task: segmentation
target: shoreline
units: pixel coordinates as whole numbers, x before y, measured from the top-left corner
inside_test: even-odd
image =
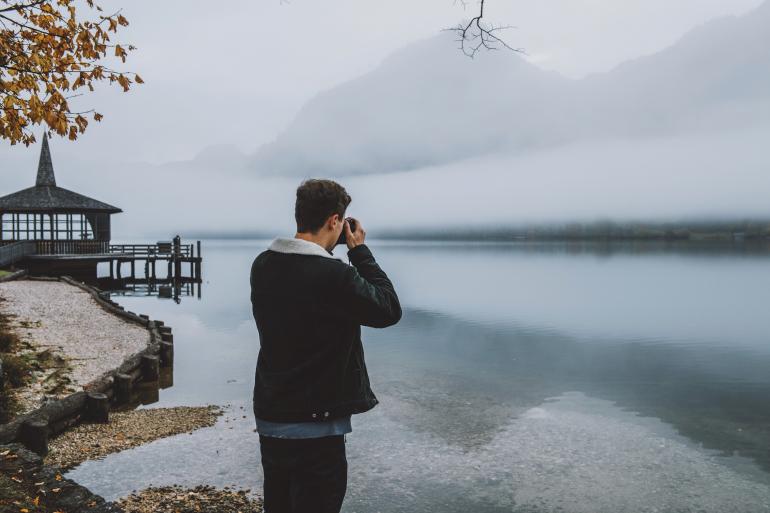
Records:
[[[49,402],[86,389],[89,385],[119,366],[127,358],[148,348],[151,343],[151,334],[144,328],[106,312],[87,292],[66,282],[22,279],[0,283],[0,313],[9,320],[7,329],[16,335],[26,356],[40,361],[44,358],[57,361],[57,366],[32,370],[27,385],[16,390],[21,408],[17,415],[29,413]]]
[[[76,281],[68,277],[19,279],[24,272],[6,274],[0,281],[0,313],[6,329],[16,340],[15,347],[3,356],[28,357],[33,362],[26,382],[19,392],[20,408],[0,428],[0,506],[8,502],[32,512],[54,511],[64,495],[42,494],[31,486],[31,475],[55,475],[74,495],[66,499],[69,508],[98,507],[94,511],[123,511],[119,502],[108,502],[73,481],[62,478],[61,473],[89,459],[96,459],[162,438],[214,425],[224,409],[219,406],[136,409],[135,397],[150,397],[148,404],[156,401],[159,388],[171,387],[173,367],[173,336],[164,323],[128,311],[107,297],[97,288]],[[143,490],[133,499],[136,507],[154,511],[174,494],[187,494],[192,502],[217,503],[242,492],[205,487],[187,490],[172,487],[165,490]],[[260,499],[250,499],[251,511],[261,511]],[[45,353],[54,364],[46,367],[40,357]],[[83,452],[83,443],[91,444],[91,448]],[[65,489],[54,484],[52,490]]]

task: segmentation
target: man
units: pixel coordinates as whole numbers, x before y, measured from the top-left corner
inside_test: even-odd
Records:
[[[345,452],[345,435],[351,431],[351,415],[368,411],[379,402],[370,388],[361,339],[361,325],[382,328],[396,324],[403,313],[392,283],[376,262],[365,242],[366,233],[359,221],[354,219],[355,230],[344,216],[351,199],[343,187],[334,181],[310,179],[302,182],[296,192],[295,217],[298,228],[294,238],[275,238],[267,249],[256,257],[251,268],[251,303],[260,338],[260,349],[256,366],[253,402],[264,472],[264,507],[266,513],[339,513],[347,487],[347,462]],[[349,265],[331,254],[344,229]]]

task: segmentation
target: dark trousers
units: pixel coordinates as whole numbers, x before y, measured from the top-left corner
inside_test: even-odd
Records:
[[[262,464],[264,475],[264,513],[339,513],[345,496],[347,484],[347,464],[344,435],[338,435],[319,438],[299,439],[289,439],[270,437],[259,435]]]

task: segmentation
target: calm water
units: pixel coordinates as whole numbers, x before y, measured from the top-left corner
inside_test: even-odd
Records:
[[[770,512],[770,252],[765,249],[634,246],[573,246],[558,244],[395,243],[370,241],[375,257],[393,280],[405,311],[398,326],[382,330],[363,328],[363,338],[373,388],[382,403],[371,412],[353,417],[353,433],[348,437],[349,483],[344,512],[690,512]],[[259,337],[250,311],[248,274],[252,260],[270,241],[204,241],[203,299],[184,298],[181,304],[155,298],[119,298],[128,309],[149,314],[174,327],[176,348],[173,387],[160,391],[160,401],[144,407],[214,404],[227,405],[227,413],[216,426],[159,441],[77,467],[69,475],[110,500],[150,485],[207,483],[259,489],[261,485],[258,440],[250,407]],[[343,247],[335,251],[347,262]]]

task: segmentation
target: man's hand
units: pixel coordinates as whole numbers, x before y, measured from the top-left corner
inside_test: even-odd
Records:
[[[362,226],[360,220],[353,218],[349,218],[355,220],[356,230],[351,232],[349,220],[345,219],[344,223],[344,227],[346,242],[347,246],[349,250],[359,245],[364,244],[365,238],[366,233]]]

